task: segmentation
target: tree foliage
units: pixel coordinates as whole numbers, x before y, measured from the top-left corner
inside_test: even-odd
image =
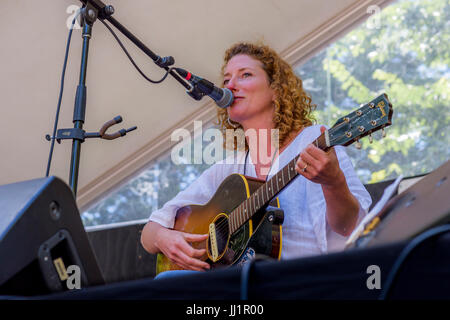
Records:
[[[351,146],[348,151],[362,180],[367,183],[371,183],[392,178],[400,174],[411,176],[428,173],[449,159],[449,137],[448,132],[450,112],[450,59],[449,55],[450,5],[446,0],[410,1],[398,1],[380,12],[380,25],[376,28],[369,28],[365,23],[349,33],[302,66],[297,69],[318,108],[316,118],[321,122],[331,126],[336,120],[382,93],[386,93],[392,103],[394,111],[393,124],[387,130],[387,137],[381,140],[377,139],[371,144],[364,138],[362,150],[356,150]]]

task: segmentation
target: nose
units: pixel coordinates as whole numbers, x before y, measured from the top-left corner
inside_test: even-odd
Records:
[[[236,83],[234,79],[234,77],[230,77],[232,78],[228,79],[227,83],[225,84],[225,88],[226,88],[232,91],[233,93],[236,89]]]

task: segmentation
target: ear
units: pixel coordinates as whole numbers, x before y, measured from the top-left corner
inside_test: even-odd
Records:
[[[271,101],[272,99],[272,104],[276,103],[274,102],[277,101],[277,96],[274,90],[272,88],[272,97]]]

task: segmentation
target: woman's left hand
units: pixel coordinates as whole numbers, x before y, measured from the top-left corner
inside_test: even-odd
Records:
[[[332,148],[327,152],[323,151],[312,144],[309,144],[300,154],[300,156],[296,164],[296,171],[312,182],[318,183],[325,187],[329,187],[338,186],[345,178],[343,173],[339,166],[339,163],[334,148]],[[322,134],[327,129],[322,126],[321,130]]]

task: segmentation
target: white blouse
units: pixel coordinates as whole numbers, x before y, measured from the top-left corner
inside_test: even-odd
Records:
[[[291,183],[278,194],[281,209],[284,211],[284,221],[282,227],[282,248],[281,259],[287,259],[320,254],[344,249],[346,238],[336,233],[331,229],[326,220],[326,204],[321,185],[310,181],[299,174]],[[218,162],[203,172],[201,176],[187,188],[180,192],[160,209],[151,214],[150,220],[158,223],[167,228],[173,228],[177,209],[188,204],[205,204],[210,200],[222,181],[232,173],[244,174],[245,152],[238,152],[236,159],[226,159]],[[358,224],[366,214],[371,202],[371,197],[357,176],[344,147],[339,146],[335,148],[341,170],[344,172],[349,189],[359,202],[360,206]],[[319,124],[304,129],[275,160],[269,173],[268,178],[275,174],[286,165],[321,134]],[[247,176],[256,177],[256,171],[250,156],[245,172]]]

